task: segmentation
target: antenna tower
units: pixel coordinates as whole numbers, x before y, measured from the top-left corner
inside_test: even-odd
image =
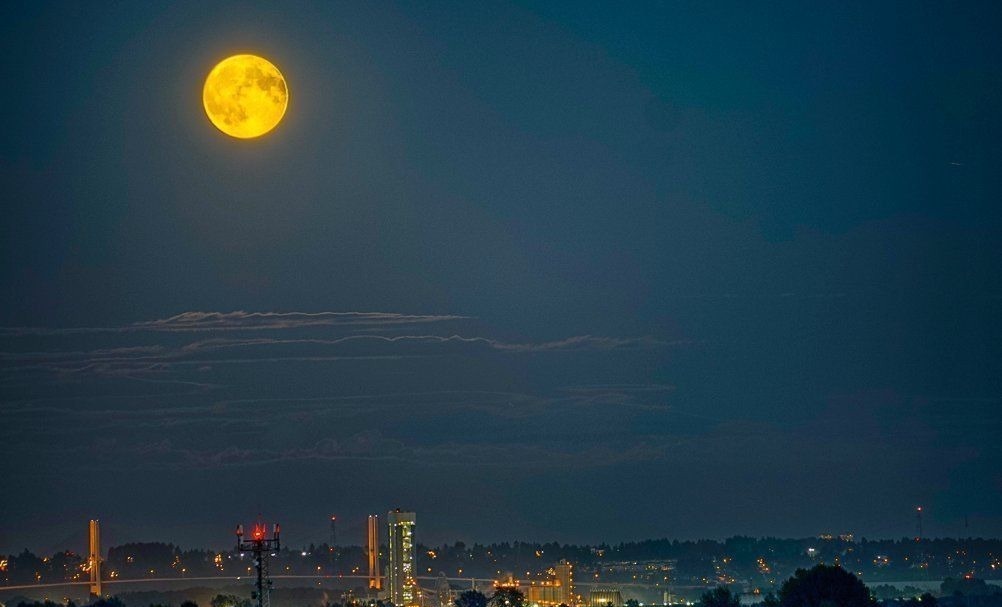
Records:
[[[259,521],[254,526],[250,537],[245,541],[243,525],[236,526],[236,535],[237,539],[236,550],[242,552],[251,552],[254,556],[254,564],[256,571],[256,590],[252,595],[252,599],[256,601],[257,607],[270,607],[270,589],[272,584],[268,574],[268,564],[267,560],[272,550],[280,550],[280,524],[274,523],[271,538],[266,537],[266,525]]]

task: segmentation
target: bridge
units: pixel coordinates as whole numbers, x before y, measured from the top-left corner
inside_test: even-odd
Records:
[[[167,584],[187,582],[226,582],[252,581],[252,576],[242,575],[236,576],[157,577],[126,579],[115,578],[101,580],[102,585],[149,584],[154,583]],[[585,588],[614,586],[618,588],[632,588],[649,591],[659,591],[667,589],[668,585],[619,582],[576,582],[574,587]],[[271,580],[310,580],[316,582],[324,580],[357,580],[361,582],[369,580],[369,576],[363,575],[270,575]],[[90,580],[82,581],[65,581],[35,584],[0,586],[0,592],[37,589],[83,586],[92,585]],[[494,578],[446,577],[447,582],[457,587],[480,588],[493,585]],[[672,584],[671,589],[676,590],[699,589],[705,586],[685,586]],[[432,576],[417,576],[417,581],[434,582],[442,578]]]

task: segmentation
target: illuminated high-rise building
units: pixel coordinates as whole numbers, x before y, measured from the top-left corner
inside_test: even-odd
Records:
[[[568,604],[566,598],[565,590],[556,580],[533,580],[528,582],[528,586],[522,586],[518,589],[523,592],[528,603],[542,607],[554,607],[564,604]]]
[[[575,592],[573,573],[573,565],[564,558],[554,566],[555,578],[562,590],[561,602],[565,603],[573,607],[577,603]]]
[[[368,537],[367,556],[369,573],[368,586],[370,590],[382,590],[382,580],[380,575],[379,556],[378,515],[369,515],[368,520]]]
[[[560,605],[575,606],[578,601],[574,593],[573,570],[573,565],[565,559],[548,570],[548,579],[540,580],[531,580],[523,585],[517,585],[525,596],[528,603],[541,607],[556,607]],[[500,585],[505,587],[505,582]],[[513,580],[511,584],[517,584]]]
[[[412,512],[402,512],[399,508],[389,512],[387,517],[389,536],[389,563],[387,571],[389,598],[391,602],[398,606],[408,606],[417,604],[417,592],[415,576],[415,553],[414,530],[416,522],[416,514]]]

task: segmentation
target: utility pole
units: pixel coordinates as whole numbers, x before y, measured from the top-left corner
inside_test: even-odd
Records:
[[[254,556],[254,564],[256,571],[256,592],[252,594],[252,599],[256,599],[257,607],[270,607],[270,590],[272,583],[268,577],[267,559],[272,550],[280,550],[280,526],[275,522],[271,539],[266,537],[266,525],[260,521],[254,525],[250,538],[245,542],[243,538],[244,534],[243,525],[238,525],[236,529],[237,544],[236,549],[241,552],[251,552]]]
[[[330,520],[329,560],[330,568],[330,572],[333,577],[337,575],[338,554],[337,545],[336,522],[336,516],[332,514]]]
[[[916,506],[916,536],[915,540],[916,544],[916,564],[921,569],[925,569],[927,566],[924,551],[922,544],[923,534],[923,523],[922,518],[923,510],[923,506]]]

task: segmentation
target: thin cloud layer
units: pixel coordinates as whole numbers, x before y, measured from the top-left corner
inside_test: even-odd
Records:
[[[248,312],[239,310],[230,312],[214,312],[192,311],[181,313],[167,318],[136,322],[128,325],[105,327],[0,327],[0,335],[10,336],[27,335],[71,335],[93,333],[177,332],[214,331],[269,330],[293,329],[305,327],[340,326],[374,327],[381,326],[399,326],[454,321],[469,318],[457,315],[418,315],[378,312]]]
[[[686,340],[664,340],[649,336],[628,337],[580,335],[542,342],[509,342],[488,336],[457,333],[460,323],[471,320],[461,315],[416,315],[370,312],[236,312],[187,312],[166,318],[107,328],[24,329],[8,328],[0,336],[7,338],[4,351],[0,351],[0,374],[15,383],[20,375],[54,373],[66,379],[73,376],[94,375],[170,380],[169,374],[180,367],[291,362],[313,362],[470,354],[481,352],[521,354],[649,349],[693,345]],[[416,324],[428,329],[440,325],[447,331],[412,334],[406,331]],[[47,349],[37,348],[31,337],[42,339]],[[76,347],[61,347],[60,337]],[[92,345],[88,350],[78,346],[81,342]],[[358,333],[367,329],[379,333]],[[104,333],[112,343],[105,343]],[[198,339],[186,337],[197,333]]]
[[[564,434],[542,439],[536,433],[561,418],[593,419],[594,429],[607,434],[623,416],[664,416],[673,386],[645,383],[592,383],[589,375],[552,376],[541,386],[532,378],[542,365],[567,357],[593,357],[597,363],[650,356],[691,342],[643,336],[578,335],[534,342],[500,340],[461,315],[420,316],[390,313],[236,312],[194,312],[102,330],[74,329],[6,333],[0,358],[0,377],[8,389],[0,408],[10,423],[0,435],[12,444],[59,443],[59,449],[39,448],[55,458],[67,444],[89,454],[82,460],[99,469],[213,470],[301,462],[392,462],[434,467],[582,468],[661,458],[666,450],[657,436],[624,449],[598,441],[581,443]],[[399,416],[414,418],[415,435],[399,435]]]
[[[397,313],[373,312],[257,312],[235,311],[226,313],[192,311],[179,314],[168,318],[136,323],[130,327],[139,330],[172,331],[260,330],[269,329],[274,330],[322,326],[366,326],[423,324],[453,321],[468,318],[460,315],[413,315]]]

